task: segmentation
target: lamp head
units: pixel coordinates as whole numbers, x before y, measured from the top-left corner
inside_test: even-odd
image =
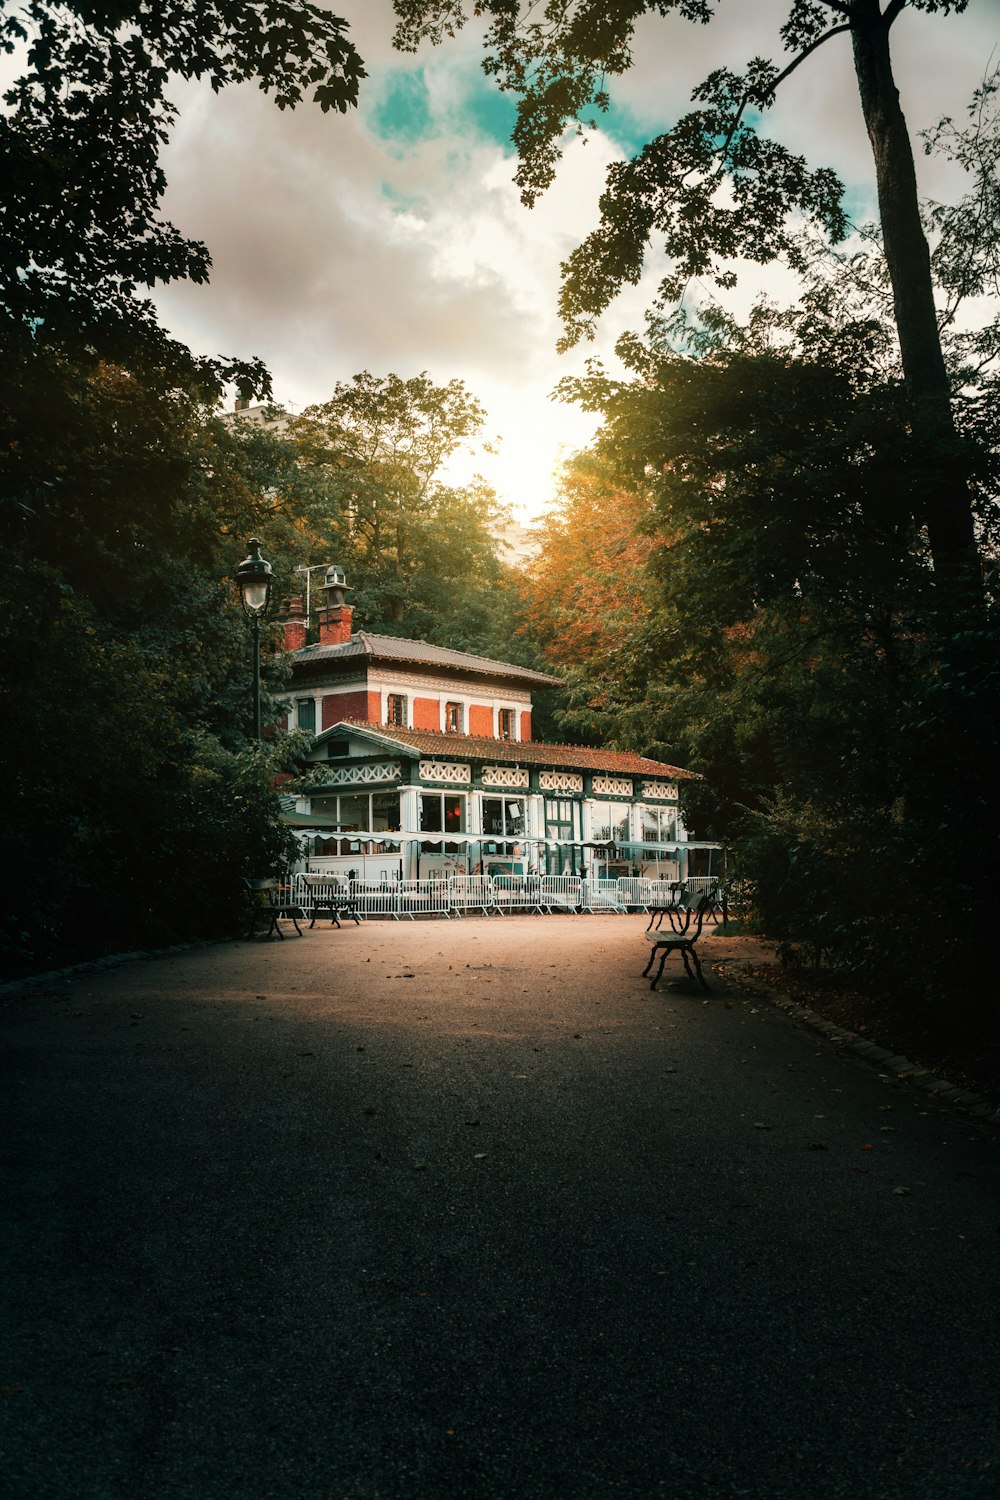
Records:
[[[269,604],[273,580],[273,571],[269,562],[261,557],[259,539],[253,537],[249,543],[249,554],[241,563],[236,572],[242,607],[249,619],[258,618],[264,614]]]

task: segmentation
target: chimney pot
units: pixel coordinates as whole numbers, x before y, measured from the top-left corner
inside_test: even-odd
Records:
[[[345,644],[351,640],[353,607],[345,602],[345,594],[353,591],[353,587],[347,584],[344,571],[340,566],[333,564],[327,568],[324,587],[327,598],[327,606],[319,611],[319,639],[321,644],[328,645]]]
[[[307,643],[307,628],[301,596],[292,596],[284,603],[283,612],[286,617],[282,623],[284,635],[284,648],[287,653],[304,648]]]

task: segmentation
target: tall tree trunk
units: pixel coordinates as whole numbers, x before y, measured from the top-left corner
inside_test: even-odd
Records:
[[[963,443],[955,430],[949,383],[937,323],[928,246],[920,219],[918,194],[911,144],[892,71],[889,43],[889,27],[878,0],[855,0],[852,9],[852,42],[861,102],[874,157],[883,242],[891,281],[903,370],[911,404],[915,467],[920,479],[924,517],[937,576],[971,586],[980,574]]]

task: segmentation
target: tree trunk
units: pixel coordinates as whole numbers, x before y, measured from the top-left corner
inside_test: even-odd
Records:
[[[920,218],[917,186],[911,144],[892,71],[888,27],[878,0],[856,0],[852,7],[852,36],[855,67],[864,117],[874,156],[883,241],[893,293],[895,318],[905,381],[910,398],[915,467],[932,558],[939,579],[972,585],[980,573],[963,444],[955,429],[949,381],[941,347],[933,291],[929,251]]]

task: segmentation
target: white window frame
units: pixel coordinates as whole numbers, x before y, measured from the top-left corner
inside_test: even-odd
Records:
[[[409,727],[409,695],[397,692],[386,692],[384,722],[387,727]],[[401,716],[398,720],[392,717],[393,705],[401,705]]]

